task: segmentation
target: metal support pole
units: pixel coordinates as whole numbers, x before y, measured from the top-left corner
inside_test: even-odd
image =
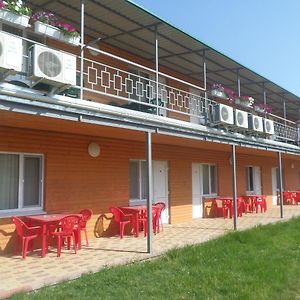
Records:
[[[148,219],[147,226],[147,253],[152,254],[152,242],[153,238],[152,219],[152,202],[153,198],[152,173],[152,149],[151,132],[147,132],[146,135],[147,143],[147,182],[148,188],[147,209],[147,221]]]
[[[237,195],[236,176],[236,160],[235,145],[231,145],[231,151],[232,169],[232,177],[233,201],[233,210],[234,230],[237,230]]]
[[[204,85],[204,90],[205,88],[204,97],[204,111],[205,125],[207,125],[209,118],[208,104],[207,97],[207,75],[206,64],[206,60],[205,51],[203,51],[203,73],[204,79],[203,77]]]
[[[264,105],[268,104],[267,103],[266,94],[265,86],[265,83],[263,83],[263,97]]]
[[[157,26],[155,26],[155,61],[156,79],[156,112],[158,116],[159,114],[159,56],[158,51],[159,46],[158,41]]]
[[[80,99],[83,100],[83,79],[84,61],[84,26],[84,21],[85,3],[84,5],[85,0],[81,0],[81,27],[80,32],[81,36],[80,49]]]
[[[280,210],[280,217],[283,218],[283,189],[282,172],[282,163],[281,152],[278,152],[278,166],[279,188],[279,192]]]
[[[206,60],[205,51],[203,51],[203,68],[204,80],[203,78],[204,82],[204,88],[206,92],[207,89],[207,75]]]
[[[286,116],[287,118],[286,113],[286,102],[284,98],[283,100],[283,106],[284,120],[285,130],[286,140],[287,138],[287,123]]]
[[[237,82],[238,96],[239,98],[241,95],[241,86],[239,73],[239,69],[237,69]]]

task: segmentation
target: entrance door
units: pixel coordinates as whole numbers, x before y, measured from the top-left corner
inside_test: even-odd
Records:
[[[154,202],[164,202],[167,208],[163,211],[162,216],[162,222],[165,223],[169,223],[168,201],[168,165],[167,161],[153,161],[153,198]]]
[[[193,204],[192,211],[192,217],[195,218],[202,218],[203,216],[203,190],[202,181],[203,183],[202,177],[203,175],[202,168],[201,164],[197,163],[193,163],[192,166],[192,206]]]
[[[278,187],[279,186],[278,181],[278,169],[277,167],[273,167],[271,170],[272,177],[271,175],[272,181],[272,201],[273,205],[277,205],[277,201]]]

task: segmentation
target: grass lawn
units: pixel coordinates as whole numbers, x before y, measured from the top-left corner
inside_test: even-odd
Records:
[[[300,218],[281,223],[259,227],[247,231],[230,233],[218,239],[196,246],[191,246],[170,251],[162,257],[154,260],[106,269],[98,273],[85,275],[76,280],[41,289],[33,293],[16,295],[11,299],[134,299],[294,299],[300,297]]]

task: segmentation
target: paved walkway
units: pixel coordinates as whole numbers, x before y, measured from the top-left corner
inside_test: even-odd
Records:
[[[146,238],[142,237],[137,238],[127,236],[122,240],[118,237],[92,239],[88,248],[85,247],[76,254],[72,251],[63,250],[61,258],[56,258],[56,249],[47,254],[45,258],[39,258],[40,251],[35,252],[27,257],[25,261],[21,260],[20,256],[12,256],[8,257],[0,256],[0,299],[6,298],[19,291],[30,291],[47,285],[51,285],[62,281],[77,278],[82,274],[90,272],[96,272],[107,266],[125,264],[137,260],[147,259],[161,254],[172,248],[179,247],[189,244],[197,244],[217,237],[229,231],[233,230],[233,223],[232,219],[226,219],[220,218],[216,219],[200,219],[185,223],[173,225],[166,225],[161,233],[154,237],[152,257],[146,253]],[[259,224],[264,224],[281,221],[279,207],[270,208],[265,214],[249,214],[238,219],[238,229],[242,230],[253,227]],[[294,216],[300,216],[300,206],[284,206],[284,216],[284,221]]]

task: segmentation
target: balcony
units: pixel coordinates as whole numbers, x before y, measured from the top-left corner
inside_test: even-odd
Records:
[[[62,43],[54,44],[58,49],[39,43],[29,38],[17,37],[22,41],[23,49],[21,69],[13,73],[7,68],[3,73],[3,82],[9,83],[9,90],[21,85],[23,90],[42,97],[50,97],[54,99],[76,99],[77,103],[86,103],[86,100],[119,110],[124,110],[129,117],[137,111],[144,114],[150,120],[158,117],[165,123],[175,120],[189,124],[195,124],[195,129],[206,127],[215,129],[213,134],[236,133],[249,137],[260,138],[292,144],[298,144],[298,133],[295,122],[274,114],[257,113],[250,107],[241,107],[226,100],[215,96],[202,86],[190,82],[188,78],[182,76],[175,77],[166,72],[162,72],[111,53],[91,47],[86,47],[83,57],[78,54],[78,48],[67,49]],[[260,117],[262,123],[260,130],[251,129],[249,125],[238,126],[234,116],[238,110],[246,112],[247,124],[252,115]],[[224,113],[232,120],[228,123],[220,113],[220,107],[224,107],[229,110]],[[271,120],[271,132],[267,132],[264,125],[265,119]],[[89,53],[93,51],[93,56]],[[3,94],[3,88],[0,92]]]

